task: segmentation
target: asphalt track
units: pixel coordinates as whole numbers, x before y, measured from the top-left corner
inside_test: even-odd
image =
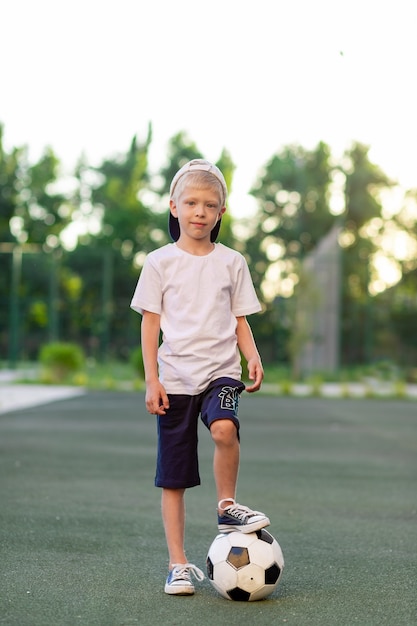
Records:
[[[167,557],[160,517],[159,490],[153,487],[156,436],[154,418],[145,412],[142,393],[92,392],[85,395],[0,414],[0,624],[10,626],[120,626],[138,624],[257,625],[330,626],[417,625],[417,405],[415,401],[384,399],[283,398],[263,395],[246,396],[241,400],[242,453],[238,500],[270,515],[270,530],[283,548],[286,564],[281,584],[267,600],[253,603],[230,602],[218,596],[206,578],[193,597],[170,597],[163,593]],[[207,550],[216,533],[215,498],[211,467],[212,445],[208,432],[200,428],[201,486],[187,493],[187,548],[189,560],[204,569]]]

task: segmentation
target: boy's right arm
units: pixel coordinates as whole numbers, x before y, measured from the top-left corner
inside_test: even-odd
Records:
[[[157,359],[159,343],[160,323],[160,315],[147,311],[143,311],[141,330],[141,342],[145,376],[146,392],[145,401],[148,412],[152,414],[164,415],[169,407],[169,401],[164,387],[161,383],[158,376],[158,370]]]

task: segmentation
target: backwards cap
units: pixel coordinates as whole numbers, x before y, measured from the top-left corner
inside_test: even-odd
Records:
[[[223,193],[222,206],[225,204],[227,193],[227,188],[225,180],[222,173],[218,167],[206,160],[202,159],[193,159],[184,165],[175,175],[170,186],[170,198],[172,198],[179,179],[187,173],[198,171],[205,171],[210,173],[216,177],[221,184]],[[179,220],[170,213],[169,216],[169,231],[171,236],[174,241],[178,241],[180,234]],[[221,223],[221,219],[220,218],[211,232],[211,241],[214,242],[218,235]]]

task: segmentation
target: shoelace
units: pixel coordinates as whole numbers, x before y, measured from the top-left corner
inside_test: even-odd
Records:
[[[225,510],[225,512],[233,517],[242,521],[257,514],[255,512],[244,506],[237,504],[229,506]]]
[[[175,580],[185,580],[190,581],[191,579],[190,573],[199,581],[204,580],[205,576],[203,572],[195,565],[190,563],[184,564],[173,564],[173,572],[175,569]]]
[[[233,498],[224,499],[218,502],[218,510],[223,508],[223,503],[228,502],[233,503],[224,508],[224,511],[239,520],[243,521],[247,518],[252,517],[258,515],[264,515],[258,511],[251,510],[251,509],[243,505],[238,504]]]

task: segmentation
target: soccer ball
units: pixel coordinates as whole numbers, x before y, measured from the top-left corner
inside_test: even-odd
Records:
[[[214,588],[226,599],[238,601],[253,601],[263,599],[273,592],[281,578],[284,566],[284,558],[280,546],[274,537],[264,529],[255,532],[246,534],[236,531],[228,533],[222,533],[216,536],[209,549],[206,562],[208,577]]]

